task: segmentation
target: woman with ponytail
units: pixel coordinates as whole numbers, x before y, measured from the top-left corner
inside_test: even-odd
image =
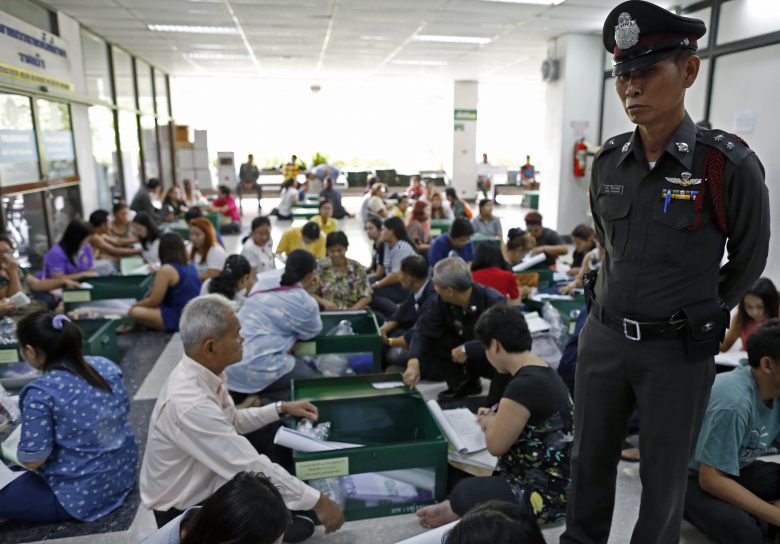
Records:
[[[322,326],[317,301],[306,292],[315,285],[317,264],[313,254],[299,248],[288,255],[284,271],[269,271],[259,275],[256,282],[238,314],[244,339],[242,362],[227,367],[228,388],[238,403],[247,395],[263,391],[263,397],[279,400],[289,400],[289,387],[291,379],[302,379],[315,377],[314,371],[303,362],[298,360],[289,352],[297,341],[311,339],[321,332]]]
[[[251,267],[249,262],[243,255],[230,255],[226,260],[223,269],[219,275],[204,282],[201,291],[201,295],[210,294],[219,294],[229,299],[241,303],[245,300],[247,294],[252,285]]]
[[[138,459],[138,445],[128,420],[130,401],[120,370],[113,362],[101,357],[84,357],[82,353],[82,335],[80,329],[65,316],[47,312],[36,312],[18,322],[17,331],[20,354],[28,364],[43,374],[22,389],[19,398],[21,414],[21,435],[16,457],[28,470],[0,491],[0,518],[47,523],[68,520],[94,521],[121,506],[134,484]]]

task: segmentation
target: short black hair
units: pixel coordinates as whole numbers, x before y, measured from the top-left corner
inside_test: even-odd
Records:
[[[218,186],[218,191],[223,194],[227,196],[231,195],[231,190],[228,186],[223,184]]]
[[[524,218],[526,225],[542,225],[543,219],[542,215],[537,212],[528,212]]]
[[[505,501],[492,500],[481,504],[471,510],[448,532],[443,540],[443,544],[462,544],[481,543],[504,544],[514,543],[531,544],[545,544],[545,540],[534,516],[517,503]]]
[[[483,243],[478,245],[475,251],[475,255],[471,267],[472,272],[482,269],[493,268],[498,268],[504,270],[509,270],[508,264],[504,258],[499,245],[495,243]]]
[[[429,266],[427,261],[422,255],[411,255],[406,257],[401,261],[400,268],[401,272],[419,280],[425,279],[429,277]]]
[[[266,216],[257,216],[252,220],[250,233],[258,228],[264,226],[270,226],[271,224],[270,219]]]
[[[119,201],[113,205],[112,212],[115,215],[120,211],[123,209],[128,208],[128,207],[127,203],[123,201]]]
[[[309,240],[319,240],[321,231],[318,224],[310,221],[303,226],[301,231],[303,236],[304,237]]]
[[[467,218],[459,217],[454,220],[450,226],[448,231],[450,238],[455,239],[473,235],[474,231],[473,227],[471,223]]]
[[[484,198],[480,200],[478,206],[480,210],[486,205],[493,202],[491,201],[493,200],[486,198]]]
[[[332,203],[328,200],[327,199],[320,202],[318,208],[319,209],[321,210],[324,205],[331,205],[331,207],[333,207]]]
[[[146,185],[147,189],[152,190],[157,188],[161,186],[160,180],[156,178],[151,178],[147,181]]]
[[[581,240],[588,240],[594,234],[594,230],[590,227],[583,224],[579,224],[572,230],[571,235],[573,238],[577,238]]]
[[[519,307],[510,305],[506,303],[500,303],[491,307],[480,316],[475,327],[475,335],[487,348],[493,339],[497,339],[508,353],[521,353],[531,350],[532,340],[528,327],[523,314]]]
[[[108,223],[109,218],[109,214],[106,210],[98,209],[91,213],[89,217],[89,222],[93,227],[98,228]]]
[[[192,206],[184,215],[185,222],[189,223],[192,220],[196,218],[203,217],[203,213],[199,206]]]
[[[458,200],[458,196],[456,190],[452,187],[448,187],[445,189],[445,193],[446,197],[451,197],[457,200]]]
[[[183,266],[187,266],[188,260],[183,238],[179,234],[172,232],[165,232],[160,236],[160,240],[158,252],[161,264],[167,264],[176,263]]]
[[[758,368],[762,357],[768,356],[774,359],[776,363],[780,364],[780,318],[774,318],[768,320],[760,326],[747,338],[746,347],[750,366],[754,368]]]
[[[326,238],[326,249],[335,246],[342,246],[346,248],[349,246],[348,238],[344,232],[340,231],[336,231],[328,234]]]
[[[374,225],[378,230],[381,230],[382,226],[382,220],[375,216],[371,216],[373,217],[369,217],[366,221],[366,223],[370,223]]]

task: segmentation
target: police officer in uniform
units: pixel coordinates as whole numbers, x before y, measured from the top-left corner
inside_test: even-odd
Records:
[[[707,28],[701,20],[678,16],[649,2],[633,0],[620,4],[608,15],[603,28],[603,45],[613,56],[616,93],[637,130],[608,139],[594,161],[590,191],[591,208],[599,238],[605,240],[606,257],[597,277],[589,317],[581,335],[575,386],[575,431],[567,527],[561,543],[607,543],[614,506],[616,470],[629,415],[639,407],[642,498],[631,543],[676,543],[679,539],[689,456],[696,440],[714,376],[714,357],[728,322],[728,312],[765,268],[769,238],[769,208],[763,168],[757,157],[737,135],[697,127],[685,111],[684,92],[695,83],[701,61],[694,53]],[[728,261],[721,266],[725,246]]]

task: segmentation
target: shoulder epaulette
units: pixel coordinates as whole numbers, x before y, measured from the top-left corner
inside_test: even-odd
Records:
[[[603,143],[597,152],[595,158],[597,158],[601,155],[611,150],[618,148],[622,148],[630,139],[633,133],[634,132],[628,132],[610,138]]]
[[[697,142],[704,145],[721,151],[727,160],[736,164],[740,163],[753,152],[742,138],[734,134],[716,129],[709,130],[697,127]]]

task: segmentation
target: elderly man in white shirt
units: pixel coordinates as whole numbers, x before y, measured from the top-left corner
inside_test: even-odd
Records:
[[[188,508],[200,504],[237,473],[245,470],[265,473],[278,488],[288,508],[294,511],[313,511],[329,533],[338,530],[344,522],[343,512],[336,503],[288,473],[285,469],[258,452],[243,435],[277,421],[283,414],[315,420],[319,417],[316,407],[306,401],[278,403],[262,407],[236,408],[227,390],[224,369],[242,359],[242,338],[239,332],[241,326],[232,303],[219,295],[205,295],[192,300],[185,308],[181,317],[180,332],[185,354],[163,385],[151,417],[147,442],[140,477],[140,491],[143,504],[154,511],[158,526],[162,526]],[[311,535],[314,526],[309,523],[303,538],[289,541],[299,541]],[[296,515],[298,529],[306,519]]]

